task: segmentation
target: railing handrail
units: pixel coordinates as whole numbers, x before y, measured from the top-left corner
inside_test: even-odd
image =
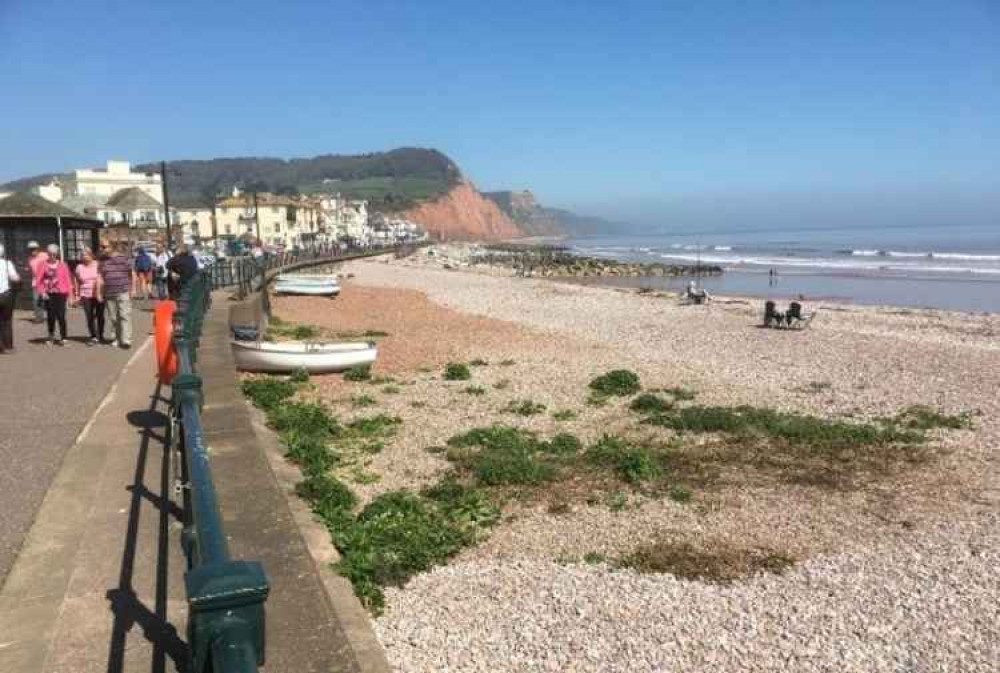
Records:
[[[189,564],[185,582],[189,608],[188,637],[191,673],[254,673],[264,662],[264,603],[269,592],[268,579],[260,563],[252,561],[233,561],[228,547],[210,460],[201,423],[202,381],[197,371],[197,353],[205,315],[210,306],[212,289],[238,286],[241,296],[262,288],[282,269],[302,262],[345,259],[367,251],[319,246],[304,250],[298,254],[284,253],[259,259],[247,257],[216,264],[198,273],[185,284],[178,299],[173,340],[178,360],[178,371],[172,382],[171,413],[180,426],[180,432],[170,438],[172,449],[179,444],[184,456],[185,526],[181,541]],[[375,247],[370,251],[378,255],[387,248]]]

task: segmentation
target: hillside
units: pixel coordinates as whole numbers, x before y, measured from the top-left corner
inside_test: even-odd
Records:
[[[171,203],[175,206],[207,204],[220,195],[229,194],[235,185],[250,190],[284,193],[339,193],[348,198],[368,199],[370,210],[400,214],[423,225],[436,236],[454,239],[502,239],[529,236],[584,235],[614,231],[617,225],[598,218],[579,216],[567,211],[542,207],[530,191],[501,191],[482,194],[464,179],[458,166],[446,155],[434,149],[400,148],[389,151],[356,155],[323,155],[311,158],[285,159],[261,157],[220,158],[205,160],[180,160],[167,162]],[[68,175],[52,173],[16,180],[0,186],[0,190],[19,191]],[[146,163],[132,167],[137,172],[158,172],[159,163]]]
[[[520,229],[528,236],[579,236],[611,233],[621,229],[622,225],[598,217],[578,215],[566,210],[545,207],[538,203],[533,194],[527,190],[520,191],[506,191],[484,192],[484,196],[492,201],[517,224]]]
[[[206,160],[180,160],[168,162],[168,180],[172,202],[176,204],[206,203],[216,196],[229,193],[237,184],[246,189],[287,193],[338,192],[349,198],[367,199],[373,209],[391,212],[402,210],[445,193],[462,179],[461,171],[451,159],[437,150],[417,148],[400,148],[389,151],[356,155],[323,155],[311,158],[289,159],[254,157],[219,158]],[[0,186],[3,191],[21,191],[47,182],[53,178],[66,178],[68,174],[49,173],[13,181]],[[158,162],[135,165],[132,170],[139,172],[159,172]]]
[[[246,189],[284,193],[340,193],[349,198],[367,199],[375,210],[398,211],[444,193],[461,179],[461,171],[452,160],[438,150],[417,148],[398,148],[390,151],[357,155],[323,155],[311,158],[292,159],[260,158],[230,158],[172,161],[168,163],[171,198],[180,203],[187,201],[203,201],[215,194],[229,193],[237,184]],[[134,169],[140,171],[158,171],[158,164],[141,164]]]

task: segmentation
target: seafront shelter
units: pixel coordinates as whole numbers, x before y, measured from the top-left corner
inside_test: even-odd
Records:
[[[81,259],[84,248],[96,249],[103,224],[100,220],[83,216],[65,207],[28,192],[18,192],[0,200],[0,242],[5,246],[7,258],[14,262],[23,279],[30,278],[27,265],[29,256],[27,246],[30,241],[36,241],[43,248],[52,243],[59,245],[68,264],[72,267]],[[30,300],[30,292],[20,292],[19,304]]]

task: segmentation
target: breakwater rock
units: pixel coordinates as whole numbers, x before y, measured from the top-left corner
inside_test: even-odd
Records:
[[[579,256],[570,253],[564,248],[553,246],[535,246],[506,244],[486,246],[469,257],[469,264],[509,268],[517,275],[548,277],[644,277],[653,276],[670,277],[694,275],[722,275],[723,268],[716,265],[644,263],[625,262],[609,259]]]

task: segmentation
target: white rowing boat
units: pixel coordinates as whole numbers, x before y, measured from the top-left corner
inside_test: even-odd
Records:
[[[353,342],[349,343],[321,342],[252,342],[232,341],[231,345],[238,370],[252,372],[288,373],[303,369],[310,373],[324,373],[344,371],[356,367],[374,364],[377,356],[377,348],[375,342]]]
[[[281,274],[276,278],[276,282],[286,282],[298,284],[310,284],[333,285],[340,285],[336,276],[323,274]]]
[[[276,294],[289,294],[319,296],[334,296],[339,294],[341,290],[339,284],[334,281],[333,283],[305,282],[290,280],[280,278],[274,282],[273,290]]]

